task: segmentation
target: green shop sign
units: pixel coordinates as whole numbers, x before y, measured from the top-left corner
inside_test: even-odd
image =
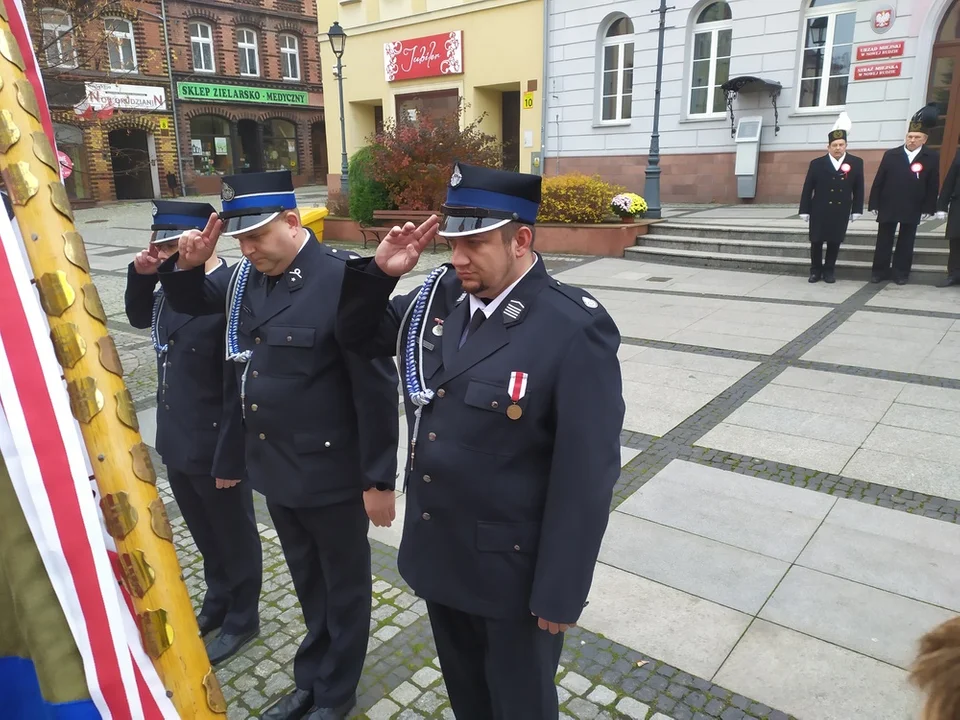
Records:
[[[308,106],[308,93],[302,91],[214,84],[185,82],[177,82],[177,94],[179,99],[185,100],[221,102],[240,102],[266,104]]]

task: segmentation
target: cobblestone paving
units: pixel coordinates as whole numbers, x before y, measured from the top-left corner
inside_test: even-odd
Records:
[[[783,300],[786,304],[829,307],[829,314],[772,356],[627,338],[626,343],[758,362],[757,367],[661,438],[624,431],[622,445],[641,452],[623,470],[612,505],[617,506],[676,457],[777,482],[794,485],[955,523],[960,522],[960,503],[812,470],[697,446],[697,441],[790,366],[949,387],[960,387],[956,381],[803,361],[799,358],[875,296],[878,286],[867,286],[840,304]],[[576,628],[567,634],[558,677],[558,693],[564,718],[592,719],[695,720],[784,720],[787,715],[588,631]],[[373,540],[374,605],[368,654],[354,718],[406,720],[453,717],[438,665],[423,602],[414,597],[396,570],[396,551]],[[217,672],[230,706],[229,720],[257,717],[268,704],[293,687],[292,661],[305,628],[277,538],[262,502],[256,503],[265,557],[260,636]],[[148,332],[130,329],[121,308],[124,268],[118,259],[115,268],[95,274],[135,401],[141,410],[153,405],[156,379],[153,351]],[[197,604],[203,587],[201,562],[163,477],[157,484],[170,511],[186,583]],[[128,257],[139,243],[127,239],[95,250],[101,256]],[[566,258],[548,262],[552,270],[565,269],[590,259]],[[447,252],[425,254],[422,270],[448,259]],[[935,317],[960,318],[949,313],[913,313]],[[667,291],[654,292],[705,297],[713,295]],[[756,302],[778,302],[767,298],[756,298]]]

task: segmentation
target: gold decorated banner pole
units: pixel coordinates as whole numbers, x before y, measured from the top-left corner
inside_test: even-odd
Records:
[[[25,244],[42,305],[51,326],[51,338],[66,381],[71,410],[79,423],[102,499],[101,504],[107,526],[118,547],[123,583],[131,593],[143,644],[180,716],[186,719],[221,718],[226,711],[223,695],[209,662],[175,552],[171,527],[156,488],[156,475],[146,446],[141,440],[135,408],[126,385],[117,349],[106,327],[107,319],[91,277],[83,240],[75,230],[71,208],[59,175],[59,163],[41,123],[37,99],[24,73],[25,64],[9,26],[4,7],[0,1],[0,167]]]

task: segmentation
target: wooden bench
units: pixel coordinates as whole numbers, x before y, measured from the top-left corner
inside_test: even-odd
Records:
[[[402,210],[389,211],[385,210],[376,210],[373,214],[376,225],[367,225],[360,222],[360,229],[363,236],[363,247],[367,248],[367,243],[371,241],[377,244],[388,234],[393,227],[397,225],[401,226],[407,222],[412,222],[417,225],[421,224],[432,215],[441,215],[441,213],[434,211]],[[436,252],[438,241],[450,248],[449,241],[439,236],[435,236],[433,242],[433,251]]]

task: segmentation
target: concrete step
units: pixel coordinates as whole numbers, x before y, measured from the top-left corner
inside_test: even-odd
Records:
[[[805,239],[801,241],[781,239],[778,235],[767,236],[765,232],[754,233],[754,239],[738,239],[665,234],[660,233],[658,225],[657,232],[638,237],[638,244],[644,247],[648,247],[727,254],[801,258],[809,258],[809,244]],[[915,247],[914,257],[917,264],[927,264],[945,267],[948,259],[948,248],[919,246]],[[871,262],[874,249],[874,244],[844,242],[841,246],[839,260],[866,261]]]
[[[728,253],[644,246],[627,247],[624,254],[625,259],[652,263],[732,269],[781,274],[804,275],[809,273],[809,258],[790,257],[738,253]],[[837,276],[843,279],[868,280],[871,274],[871,261],[839,259],[837,263]],[[909,280],[914,283],[935,284],[945,277],[945,266],[915,263]]]
[[[781,228],[762,225],[760,220],[757,225],[696,223],[668,220],[655,225],[650,229],[659,235],[678,235],[688,237],[702,237],[726,239],[755,240],[775,240],[807,243],[809,238],[807,228],[792,227]],[[871,215],[849,225],[845,244],[864,244],[875,245],[877,228]],[[917,236],[917,245],[929,247],[947,247],[947,241],[943,232],[920,232]]]

